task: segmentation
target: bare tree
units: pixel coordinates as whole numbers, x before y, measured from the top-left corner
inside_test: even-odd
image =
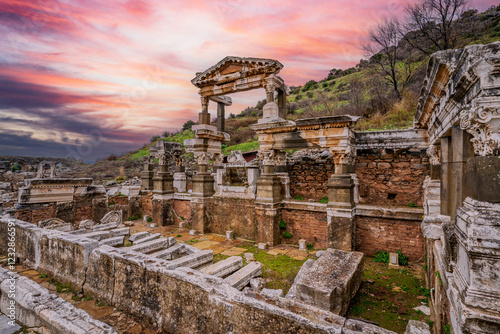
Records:
[[[397,97],[401,98],[402,91],[410,82],[413,72],[415,68],[415,64],[412,60],[412,53],[403,49],[399,42],[401,37],[400,33],[401,29],[399,21],[395,18],[385,18],[373,28],[369,30],[369,43],[363,46],[366,56],[370,57],[370,61],[375,64],[379,72],[383,77],[388,85],[392,87]]]
[[[460,25],[458,20],[469,8],[469,0],[421,0],[415,3],[407,5],[405,9],[407,15],[405,23],[402,27],[402,38],[412,47],[428,55],[436,51],[457,47],[458,38],[461,34],[464,27]]]

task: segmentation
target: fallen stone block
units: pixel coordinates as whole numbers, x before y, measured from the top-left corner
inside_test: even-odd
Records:
[[[156,239],[160,238],[162,236],[158,233],[154,234],[151,234],[151,235],[144,238],[138,239],[140,240],[136,240],[132,243],[135,245],[139,245],[140,244],[149,242]],[[167,244],[168,246],[168,241]],[[166,238],[165,240],[167,240]]]
[[[262,250],[266,250],[268,246],[268,244],[266,243],[259,243],[258,246],[259,249]]]
[[[385,329],[376,325],[372,324],[362,321],[351,319],[347,319],[342,330],[342,334],[395,334],[395,332]]]
[[[213,250],[203,250],[202,251],[178,258],[179,259],[173,260],[168,266],[167,264],[167,269],[172,270],[181,267],[195,268],[200,266],[206,263],[213,261]]]
[[[311,259],[306,261],[295,278],[294,283],[285,298],[299,301],[342,315],[346,313],[350,302],[356,293],[362,281],[363,273],[363,254],[359,252],[347,252],[336,249],[327,249],[316,262]]]
[[[123,246],[124,242],[125,236],[117,236],[119,237],[114,237],[100,241],[100,245],[106,245],[114,247],[121,246]]]
[[[199,234],[200,233],[196,230],[190,230],[189,233],[191,236],[195,236]]]
[[[124,227],[122,228],[114,229],[110,231],[112,236],[115,237],[122,236],[126,236],[130,234],[130,228],[128,227]]]
[[[148,254],[159,250],[167,247],[169,241],[165,238],[158,238],[150,241],[131,246],[127,248],[128,250],[145,253]]]
[[[80,230],[76,230],[68,232],[69,234],[76,235],[80,235],[85,234],[89,232],[87,229],[78,229]]]
[[[239,290],[242,290],[245,286],[249,284],[250,280],[261,275],[262,275],[262,267],[261,263],[257,262],[251,262],[251,263],[242,268],[231,275],[224,280],[230,284],[230,285]]]
[[[261,291],[264,287],[264,280],[261,278],[255,278],[250,280],[250,284],[251,288],[257,291]]]
[[[98,231],[96,232],[91,232],[84,235],[87,239],[88,238],[100,241],[111,237],[111,233],[108,231]]]
[[[239,256],[233,256],[226,259],[211,265],[203,269],[202,272],[219,277],[223,277],[228,275],[240,269],[243,265],[243,259]]]
[[[128,240],[133,243],[134,242],[137,240],[145,238],[151,235],[151,233],[149,232],[139,232],[130,236]]]
[[[410,320],[407,325],[406,329],[405,334],[430,334],[430,327],[426,323],[419,321],[414,320]]]
[[[178,244],[171,247],[149,254],[149,255],[160,259],[169,260],[174,260],[184,255],[187,255],[186,251],[185,246],[184,244]]]
[[[121,223],[108,223],[104,224],[94,225],[92,228],[93,231],[104,231],[113,229],[117,228],[120,224]]]
[[[261,293],[274,296],[283,297],[283,290],[281,289],[269,289],[266,288],[262,289]]]
[[[233,240],[234,236],[234,232],[232,231],[226,231],[226,240]]]

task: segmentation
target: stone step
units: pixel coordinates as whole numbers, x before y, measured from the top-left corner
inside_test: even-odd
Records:
[[[104,240],[100,242],[100,245],[106,245],[114,247],[119,246],[123,246],[124,242],[125,236],[119,236],[117,237],[113,237],[108,239],[104,239]]]
[[[127,249],[133,251],[140,252],[148,254],[166,248],[168,244],[168,240],[165,238],[157,238],[146,242],[142,243],[128,247]]]
[[[133,244],[136,245],[152,241],[153,240],[157,239],[161,237],[160,233],[155,233],[157,234],[151,234],[150,236],[133,241]],[[168,241],[167,240],[167,245],[168,245]],[[166,240],[168,239],[164,239]]]
[[[226,259],[211,265],[207,267],[199,270],[207,274],[213,275],[219,277],[224,277],[240,269],[243,265],[243,259],[239,256],[233,256]]]
[[[150,254],[150,256],[152,256],[160,259],[169,260],[174,260],[186,254],[185,244],[178,244],[173,246]]]
[[[128,227],[122,227],[124,228],[120,228],[114,229],[110,231],[113,236],[115,237],[122,236],[126,236],[130,234],[130,228]]]
[[[139,232],[134,234],[130,236],[128,240],[131,242],[133,242],[140,239],[145,238],[151,235],[151,233],[146,231],[147,232]]]
[[[172,261],[171,263],[167,265],[167,269],[172,270],[181,267],[195,268],[200,266],[206,263],[213,261],[213,250],[203,250],[196,253],[184,256]]]
[[[245,286],[249,284],[250,280],[254,278],[262,275],[262,265],[258,262],[252,262],[240,269],[225,279],[230,285],[239,290],[242,290]]]
[[[121,224],[117,223],[105,223],[107,224],[102,224],[94,225],[92,228],[93,231],[103,231],[108,230],[115,229]]]

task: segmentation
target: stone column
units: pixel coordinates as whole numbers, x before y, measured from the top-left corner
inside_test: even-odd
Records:
[[[445,137],[441,139],[441,176],[440,178],[441,182],[440,187],[441,211],[441,215],[450,216],[451,209],[450,204],[451,170],[452,154],[451,137]]]
[[[141,191],[146,193],[153,190],[153,178],[154,174],[153,169],[153,158],[148,156],[149,157],[144,157],[144,168],[142,172],[141,173]]]
[[[430,166],[430,178],[433,180],[438,180],[440,179],[441,171],[441,149],[439,145],[431,145],[427,150],[427,154],[429,158]]]
[[[278,102],[279,113],[279,117],[283,119],[286,119],[286,112],[287,114],[286,105],[286,93],[284,90],[284,88],[281,88],[277,90],[278,94],[277,98]]]
[[[472,145],[470,141],[471,135],[463,130],[458,126],[453,126],[452,131],[452,150],[451,157],[452,155],[451,176],[450,209],[450,217],[453,222],[455,219],[456,209],[461,206],[465,198],[464,185],[465,187],[465,174],[466,162],[469,158],[474,156]]]
[[[352,146],[339,150],[336,147],[333,153],[335,164],[335,173],[329,179],[327,184],[328,192],[327,218],[328,226],[328,247],[339,249],[346,251],[351,251],[355,248],[354,237],[355,227],[354,210],[355,206],[354,193],[355,185],[351,175],[354,170],[354,165],[356,153],[356,149]]]
[[[280,204],[282,199],[281,190],[281,183],[280,179],[274,172],[274,166],[276,163],[276,151],[272,150],[260,150],[259,157],[263,164],[263,173],[257,179],[256,204],[256,238],[258,243],[267,243],[272,246],[280,243],[279,227],[279,223],[281,216]]]
[[[199,112],[199,119],[198,124],[210,124],[210,115],[208,111],[209,98],[204,96],[202,96],[201,98],[202,110],[200,114]]]
[[[217,130],[221,132],[224,132],[225,130],[225,106],[223,103],[219,102],[217,104]]]
[[[198,172],[193,176],[192,181],[193,188],[192,191],[191,210],[192,214],[192,229],[197,231],[202,234],[205,234],[205,226],[207,214],[206,213],[208,201],[208,198],[212,197],[214,193],[214,177],[208,171],[208,166],[210,158],[210,154],[207,152],[195,152],[195,157],[198,164]]]
[[[159,161],[160,169],[156,176],[153,179],[153,195],[154,193],[153,202],[153,222],[159,226],[171,225],[175,223],[175,219],[172,211],[173,209],[173,196],[174,192],[173,183],[173,178],[168,170],[167,161],[167,153],[158,153],[157,157]]]

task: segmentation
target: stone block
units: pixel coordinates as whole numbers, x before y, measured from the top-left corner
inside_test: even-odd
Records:
[[[226,240],[233,240],[234,236],[234,232],[232,231],[226,231]]]
[[[262,250],[266,250],[268,246],[268,244],[266,243],[259,243],[258,246],[259,249]]]
[[[173,246],[150,254],[152,256],[160,259],[169,260],[173,260],[187,254],[187,251],[185,247],[185,244],[178,244]]]
[[[171,263],[167,265],[166,269],[172,270],[180,267],[195,268],[212,261],[213,259],[213,250],[204,250],[185,256],[184,256],[172,261]]]
[[[429,325],[423,322],[414,320],[410,320],[407,325],[406,329],[405,334],[431,334]]]
[[[179,224],[179,228],[182,229],[188,228],[187,227],[187,223],[185,221],[181,221]]]
[[[100,245],[104,245],[113,246],[111,247],[123,246],[124,242],[124,236],[117,236],[119,237],[114,237],[107,239],[104,240],[100,242]]]
[[[470,197],[475,200],[493,203],[500,203],[500,156],[490,156],[488,157],[474,157],[469,159],[466,164],[465,181],[466,185],[464,190],[466,197]]]
[[[270,289],[264,288],[263,290],[262,288],[262,293],[265,294],[279,297],[283,297],[283,290],[281,289]]]
[[[138,245],[144,243],[149,242],[156,239],[160,238],[162,236],[158,233],[154,234],[151,234],[145,237],[146,238],[141,238],[133,242],[134,245]]]
[[[316,261],[310,259],[306,261],[298,273],[292,286],[286,297],[286,298],[299,301],[342,315],[346,313],[350,302],[356,293],[362,281],[363,273],[363,254],[358,252],[347,252],[335,249],[327,249],[323,255]]]
[[[141,239],[145,238],[151,235],[151,233],[149,232],[139,232],[130,236],[129,239],[130,242],[134,242],[140,239]]]
[[[263,289],[265,285],[264,280],[261,278],[255,278],[250,280],[250,284],[251,288],[257,291],[259,291]]]
[[[307,246],[306,244],[306,240],[304,239],[300,239],[299,242],[299,249],[302,250],[306,250]]]
[[[145,242],[129,247],[128,250],[133,251],[145,253],[151,253],[167,247],[169,241],[165,238],[157,238],[150,241]]]
[[[190,230],[189,233],[191,236],[195,236],[199,234],[197,230]]]
[[[250,280],[261,275],[262,275],[262,265],[258,262],[252,262],[241,269],[237,271],[225,279],[225,281],[238,290],[242,290],[245,286],[249,284]]]
[[[204,273],[220,277],[224,277],[240,269],[243,265],[243,259],[239,256],[233,256],[226,259],[211,265],[201,270]]]

